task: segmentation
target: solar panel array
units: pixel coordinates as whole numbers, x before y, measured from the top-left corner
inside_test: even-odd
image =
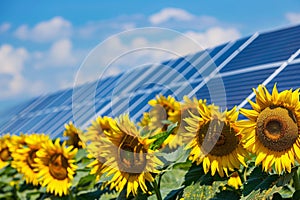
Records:
[[[252,89],[262,83],[270,89],[276,82],[280,90],[300,87],[300,25],[266,33],[256,33],[251,36],[180,58],[149,66],[122,73],[116,76],[108,77],[96,82],[88,83],[75,88],[76,94],[73,89],[62,90],[48,95],[43,95],[32,99],[0,114],[0,134],[26,132],[26,133],[39,132],[49,133],[53,137],[61,136],[64,129],[64,124],[74,120],[77,126],[84,128],[98,115],[115,117],[127,111],[133,120],[138,120],[149,107],[147,102],[158,94],[173,95],[180,101],[184,95],[195,96],[230,108],[236,106],[249,108],[246,98],[254,98]]]

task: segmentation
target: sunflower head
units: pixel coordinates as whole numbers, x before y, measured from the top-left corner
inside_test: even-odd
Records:
[[[11,142],[11,138],[10,134],[7,134],[3,135],[0,139],[0,169],[1,169],[9,164],[9,162],[11,159],[11,152],[9,148]]]
[[[104,164],[103,172],[107,172],[107,176],[114,174],[112,178],[108,183],[112,189],[113,187],[118,191],[122,191],[127,185],[127,196],[131,193],[136,196],[139,187],[143,192],[147,192],[147,187],[145,183],[147,181],[151,182],[154,181],[153,175],[150,173],[156,173],[158,172],[156,168],[158,165],[162,164],[160,160],[156,158],[152,151],[149,148],[150,141],[148,139],[140,137],[140,132],[137,128],[134,123],[130,121],[128,115],[124,115],[117,119],[112,127],[112,133],[105,132],[107,139],[108,139],[101,148],[102,156],[108,158]]]
[[[82,131],[78,128],[76,128],[72,122],[69,122],[69,124],[65,124],[65,130],[63,134],[63,136],[68,136],[67,145],[71,145],[75,147],[73,148],[83,148],[84,146],[79,136],[79,135]]]
[[[217,170],[221,178],[224,174],[228,175],[228,170],[234,170],[234,168],[239,168],[241,164],[246,165],[243,158],[248,154],[242,147],[239,137],[237,136],[238,130],[235,125],[238,115],[235,106],[232,110],[221,112],[213,106],[209,106],[205,104],[201,104],[198,108],[199,115],[195,115],[191,113],[191,117],[185,119],[187,124],[186,129],[187,131],[186,135],[190,137],[190,142],[187,144],[186,149],[191,149],[190,155],[189,159],[198,164],[203,163],[204,172],[207,173],[211,168],[211,173],[213,176]]]
[[[14,152],[20,148],[24,147],[22,146],[26,144],[25,142],[25,138],[28,136],[22,133],[19,134],[21,135],[11,135],[11,139],[9,143],[7,144],[9,148],[9,151],[13,153]]]
[[[143,116],[140,122],[137,123],[137,125],[144,128],[144,127],[148,127],[150,122],[150,113],[149,112],[145,112],[144,111]]]
[[[26,181],[26,183],[31,183],[34,185],[38,185],[39,181],[38,180],[38,172],[35,170],[36,166],[35,157],[36,159],[36,152],[41,148],[42,144],[46,142],[50,139],[49,136],[42,134],[32,134],[30,135],[24,135],[24,141],[22,146],[18,146],[20,147],[15,151],[12,154],[13,159],[12,163],[12,167],[16,168],[19,173],[23,174]]]
[[[162,95],[158,95],[160,96],[156,96],[156,99],[151,100],[147,103],[153,108],[150,111],[149,115],[150,119],[149,126],[150,130],[161,129],[166,130],[166,126],[163,122],[164,120],[168,120],[175,123],[179,120],[180,116],[180,102],[176,101],[174,97],[170,96],[166,97]]]
[[[95,174],[96,176],[96,181],[99,181],[103,173],[104,166],[102,161],[100,162],[99,160],[95,159],[95,160],[91,162],[91,163],[86,166],[90,168],[91,168],[90,174]]]
[[[36,152],[36,156],[35,160],[37,164],[39,180],[40,180],[43,187],[47,186],[47,192],[53,193],[60,196],[68,194],[68,189],[71,185],[71,182],[75,173],[77,166],[73,164],[75,162],[74,158],[78,150],[72,146],[66,147],[65,141],[62,145],[59,139],[56,139],[54,143],[50,140],[42,144],[42,148]]]
[[[113,132],[111,127],[115,125],[115,121],[112,118],[108,117],[100,117],[100,116],[95,119],[87,129],[87,131],[83,134],[84,133],[78,134],[85,145],[87,150],[90,154],[92,157],[97,158],[99,162],[103,163],[105,160],[105,158],[100,156],[100,152],[99,150],[103,144],[107,139],[106,138],[105,133],[109,133]]]
[[[100,116],[95,119],[87,129],[86,133],[84,134],[80,134],[80,137],[86,146],[86,148],[89,153],[88,157],[94,159],[96,159],[87,166],[91,169],[90,174],[95,174],[96,176],[96,180],[98,181],[102,175],[103,174],[104,164],[107,158],[105,158],[102,154],[101,150],[103,146],[107,140],[105,133],[109,133],[113,132],[111,127],[115,124],[115,121],[111,118],[106,116],[102,117],[101,118]]]
[[[300,140],[299,135],[300,131],[300,113],[299,90],[291,91],[293,90],[286,90],[279,93],[275,83],[271,95],[268,91],[265,86],[259,85],[256,91],[255,89],[256,98],[255,102],[248,100],[254,110],[241,109],[241,113],[246,116],[249,120],[244,120],[239,122],[238,125],[241,129],[240,134],[245,142],[245,148],[257,155],[255,165],[262,163],[263,169],[266,171],[271,171],[274,165],[276,173],[280,173],[283,171],[291,172],[291,167],[295,164],[294,160],[295,158],[300,162]]]

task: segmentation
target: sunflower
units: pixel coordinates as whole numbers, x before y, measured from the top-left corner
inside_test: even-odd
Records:
[[[112,132],[104,132],[108,139],[101,148],[102,156],[108,158],[104,164],[103,174],[105,172],[107,177],[112,175],[112,177],[108,184],[112,190],[114,188],[118,191],[120,191],[127,187],[127,198],[131,192],[136,197],[139,187],[145,194],[147,190],[146,182],[153,182],[154,180],[152,173],[156,173],[160,172],[155,168],[162,163],[153,153],[149,148],[149,140],[140,136],[140,132],[130,120],[128,115],[122,115],[115,124],[111,124]]]
[[[149,126],[150,120],[150,113],[149,112],[145,112],[144,111],[143,116],[140,122],[137,123],[137,125],[144,128]]]
[[[242,184],[240,177],[238,173],[239,172],[233,172],[230,176],[229,180],[228,181],[228,185],[234,187],[236,189],[238,189]]]
[[[9,149],[9,145],[11,142],[11,138],[10,134],[7,134],[3,135],[0,139],[0,169],[4,168],[5,167],[9,164],[9,162],[11,159],[11,153]]]
[[[102,176],[104,167],[103,161],[100,161],[96,159],[95,160],[88,164],[87,167],[92,168],[90,172],[90,174],[95,174],[96,176],[96,181],[99,181],[101,176]],[[92,156],[91,156],[92,158],[94,157]]]
[[[105,158],[101,156],[101,151],[99,151],[104,144],[105,136],[104,132],[107,132],[112,133],[111,124],[114,125],[115,121],[112,118],[104,116],[105,117],[97,117],[87,129],[86,133],[85,134],[81,134],[79,135],[83,142],[89,145],[86,145],[86,149],[87,149],[89,153],[88,157],[91,158],[98,158],[86,166],[92,168],[90,174],[95,174],[96,176],[96,180],[98,181],[103,173],[102,170],[104,166],[103,164],[106,160]]]
[[[40,178],[41,184],[43,187],[47,186],[47,192],[53,193],[60,196],[68,194],[68,189],[71,185],[71,183],[74,174],[77,167],[74,163],[75,162],[74,158],[77,152],[77,148],[73,148],[73,146],[66,147],[65,141],[61,146],[59,137],[54,143],[50,140],[42,144],[42,148],[36,152],[36,156],[35,161],[37,165],[38,171],[38,175]]]
[[[189,138],[185,136],[185,130],[186,122],[182,119],[184,119],[190,116],[190,113],[197,115],[197,106],[202,103],[203,103],[202,100],[198,100],[195,98],[192,100],[190,99],[186,96],[184,96],[184,101],[179,103],[181,104],[180,105],[177,112],[171,113],[169,118],[173,123],[178,122],[177,126],[163,143],[162,146],[169,146],[171,150],[183,144],[186,144]],[[161,131],[164,131],[164,129],[161,129]]]
[[[186,135],[190,137],[190,141],[185,148],[191,150],[189,158],[190,160],[198,165],[202,162],[204,171],[206,174],[211,168],[211,175],[214,175],[217,170],[219,174],[222,178],[225,173],[228,177],[228,170],[232,171],[236,168],[240,168],[240,164],[246,165],[243,158],[247,155],[247,151],[243,148],[239,137],[235,135],[239,132],[235,124],[238,117],[238,112],[236,111],[236,107],[229,111],[220,112],[215,106],[208,106],[205,104],[200,104],[198,108],[199,115],[195,115],[191,113],[191,117],[186,118],[185,120],[187,124],[186,128],[187,132]]]
[[[65,144],[70,145],[74,146],[74,148],[83,148],[83,144],[79,137],[80,132],[83,132],[80,129],[76,128],[72,122],[69,122],[69,124],[65,124],[65,130],[63,134],[63,136],[67,136],[68,138],[67,143]]]
[[[22,133],[19,134],[21,135],[11,135],[11,138],[9,143],[7,143],[10,152],[13,153],[17,150],[23,147],[24,144],[25,146],[25,139],[27,135],[26,135]]]
[[[19,148],[12,153],[13,160],[12,163],[12,167],[16,168],[18,172],[24,175],[26,182],[27,183],[31,183],[34,185],[38,185],[39,181],[38,180],[38,172],[35,171],[36,163],[34,159],[36,158],[36,152],[41,148],[42,144],[49,140],[49,136],[42,134],[34,134],[30,135],[24,136],[23,146]],[[19,137],[18,142],[20,142],[21,138],[20,139]]]
[[[161,96],[156,96],[156,99],[151,100],[147,103],[152,107],[149,113],[144,113],[142,120],[137,124],[143,128],[143,129],[151,132],[151,136],[158,134],[167,130],[168,124],[164,123],[164,121],[170,121],[171,123],[175,123],[180,121],[180,103],[176,101],[174,97],[169,96],[167,97],[160,95]],[[175,138],[178,128],[178,126],[169,136],[164,142],[161,147],[164,147],[168,145],[171,149],[178,147],[177,146],[182,144],[182,140],[179,136],[177,141]]]
[[[163,122],[164,120],[168,120],[175,123],[179,120],[180,116],[180,102],[176,101],[174,97],[170,96],[166,97],[162,95],[157,95],[155,99],[150,100],[148,103],[152,108],[149,114],[150,120],[149,124],[149,128],[152,130],[159,128],[166,130],[166,126]]]
[[[249,120],[244,120],[239,122],[238,125],[241,129],[240,134],[245,142],[244,147],[253,153],[257,155],[255,162],[256,165],[262,164],[264,171],[271,171],[275,165],[275,171],[280,174],[283,171],[291,172],[291,168],[295,163],[295,158],[300,162],[300,139],[299,135],[300,131],[300,114],[299,89],[294,91],[290,90],[286,90],[279,93],[275,84],[273,88],[272,94],[269,93],[265,86],[261,85],[258,86],[257,90],[253,89],[256,95],[256,102],[248,100],[254,110],[240,109],[241,113],[246,116]]]

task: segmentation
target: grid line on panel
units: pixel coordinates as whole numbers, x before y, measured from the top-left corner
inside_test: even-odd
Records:
[[[225,52],[234,44],[232,43],[227,43],[227,45],[223,46],[223,48],[216,54],[215,54],[213,58],[208,60],[209,63],[212,60],[216,60],[218,58]],[[142,115],[143,111],[144,113],[147,108],[148,108],[147,104],[139,110],[140,111],[136,113],[131,117],[135,120]],[[204,58],[204,56],[200,56],[196,61],[192,63],[189,67],[193,67],[198,65]],[[209,65],[207,65],[207,62],[200,68],[198,73],[202,73]],[[197,75],[198,74],[193,74],[189,79],[193,80]],[[182,86],[181,87],[178,88],[182,88],[184,87],[184,83],[183,86],[182,83],[177,84]],[[170,85],[170,87],[176,86],[175,83],[174,85]],[[178,93],[183,91],[185,89],[179,91],[179,92],[176,90]],[[166,92],[164,90],[160,92],[162,93]],[[187,67],[187,69],[185,71],[189,69]],[[177,80],[173,81],[176,82],[176,81]]]
[[[238,56],[228,64],[229,68],[227,68],[223,69],[222,72],[228,71],[230,67],[232,69],[239,68],[240,65],[246,67],[263,64],[271,62],[283,61],[288,59],[290,55],[298,49],[300,45],[300,38],[298,37],[300,30],[300,26],[296,26],[294,27],[260,34],[256,41],[249,45],[249,48]]]
[[[215,60],[217,59],[222,55],[232,46],[233,46],[233,43],[228,43],[227,45],[223,47],[224,48],[220,50],[220,53],[216,54],[212,59]],[[135,114],[132,118],[135,120],[140,117],[143,112],[147,109],[147,105],[145,105],[145,106],[141,108],[139,112]],[[200,72],[198,73],[203,73],[205,69],[206,70],[210,65],[206,63],[205,63],[203,67],[205,68],[203,69],[204,68],[200,68]],[[180,89],[184,87],[179,87],[178,90],[174,91],[179,93],[184,91],[185,90]],[[189,79],[193,80],[193,77],[195,77],[198,75],[196,74],[195,74]],[[167,91],[163,90],[160,92],[164,95]],[[192,64],[196,65],[199,63],[194,63]],[[209,58],[208,62],[210,62],[211,58],[210,60]]]
[[[202,87],[214,76],[225,66],[236,56],[242,51],[257,38],[259,34],[257,33],[256,33],[252,36],[243,44],[236,50],[226,59],[218,66],[217,67],[209,76],[205,77],[205,79],[196,87],[187,95],[190,98]]]
[[[288,60],[283,63],[282,64],[279,68],[274,71],[267,79],[262,82],[262,85],[266,85],[271,81],[283,70],[300,54],[300,49],[299,49],[289,57]],[[253,92],[237,106],[239,107],[237,108],[241,108],[245,106],[248,102],[247,98],[248,99],[252,100],[251,99],[255,96],[255,93]]]

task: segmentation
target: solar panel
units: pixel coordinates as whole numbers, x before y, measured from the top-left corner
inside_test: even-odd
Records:
[[[252,89],[263,82],[269,89],[277,82],[279,90],[299,87],[300,83],[299,75],[300,71],[300,39],[297,35],[300,31],[300,25],[288,28],[264,33],[256,33],[251,36],[179,58],[136,68],[114,76],[103,78],[96,82],[92,82],[76,87],[75,90],[71,89],[62,90],[48,95],[43,95],[32,99],[2,113],[0,121],[0,134],[9,132],[17,134],[21,132],[42,132],[49,133],[53,138],[62,135],[65,123],[73,121],[82,128],[87,127],[92,119],[98,115],[115,117],[127,111],[133,120],[139,120],[144,112],[149,109],[148,101],[154,98],[157,94],[172,95],[181,100],[186,95],[204,99],[222,106],[230,108],[236,105],[248,108],[250,104],[244,99],[253,97]]]

